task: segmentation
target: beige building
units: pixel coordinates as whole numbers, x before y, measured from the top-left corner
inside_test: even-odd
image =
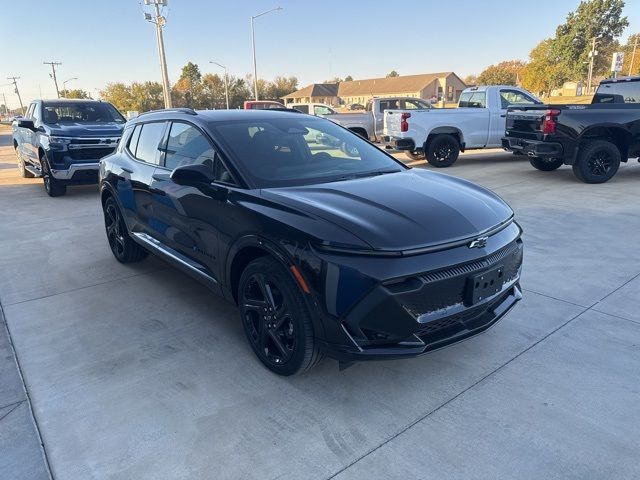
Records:
[[[392,77],[378,78],[326,84],[312,84],[282,98],[286,104],[293,103],[319,102],[333,105],[358,103],[363,105],[373,97],[396,96],[443,100],[447,102],[457,102],[460,94],[466,86],[462,80],[453,72],[441,72],[437,73]]]

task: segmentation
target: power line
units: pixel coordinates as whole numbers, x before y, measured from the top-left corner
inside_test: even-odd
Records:
[[[63,64],[60,62],[53,62],[55,61],[48,62],[44,61],[43,64],[46,64],[51,65],[52,71],[52,75],[51,75],[54,81],[55,86],[58,99],[60,96],[57,80],[56,73],[56,66],[60,66]]]
[[[13,76],[14,77],[7,77],[8,80],[11,80],[14,86],[14,91],[18,97],[22,113],[24,114],[24,108],[17,84],[17,80],[21,77],[17,77]]]

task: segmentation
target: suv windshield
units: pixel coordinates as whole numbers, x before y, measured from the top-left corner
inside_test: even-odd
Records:
[[[107,123],[112,122],[123,123],[126,121],[119,112],[110,103],[94,102],[48,102],[43,104],[43,122],[47,124],[66,123]]]
[[[407,168],[361,138],[329,121],[304,115],[290,117],[234,121],[230,122],[212,122],[210,125],[216,136],[227,150],[233,155],[241,170],[260,188],[314,184],[401,171]]]

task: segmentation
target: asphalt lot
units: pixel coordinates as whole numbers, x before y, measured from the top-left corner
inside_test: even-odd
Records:
[[[48,199],[39,180],[19,180],[6,129],[0,131],[0,301],[29,397],[25,396],[3,325],[0,332],[0,479],[49,478],[37,437],[39,432],[54,479],[446,479],[628,479],[640,477],[640,252],[636,242],[640,233],[640,165],[633,160],[609,183],[597,186],[577,182],[568,166],[550,174],[533,170],[525,159],[496,151],[465,155],[445,173],[468,178],[494,190],[512,205],[525,232],[524,300],[495,328],[466,342],[417,359],[358,364],[340,373],[334,361],[326,360],[304,377],[279,378],[258,364],[244,337],[236,309],[153,256],[134,266],[121,266],[110,254],[103,230],[101,211],[96,187],[70,188],[67,197]]]

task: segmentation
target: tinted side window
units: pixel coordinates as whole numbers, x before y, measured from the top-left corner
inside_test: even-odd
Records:
[[[595,96],[592,103],[640,103],[640,81],[635,81],[631,82],[624,82],[599,85]]]
[[[158,122],[156,123],[147,123],[142,125],[142,129],[139,136],[135,156],[138,159],[145,162],[153,164],[158,164],[158,160],[159,152],[158,148],[161,141],[164,130],[165,124],[164,122]]]
[[[32,116],[35,124],[36,123],[41,123],[42,119],[40,106],[39,104],[35,104],[34,111],[33,109]]]
[[[30,105],[26,114],[26,118],[31,119],[33,119],[33,115],[34,109],[36,104],[34,103],[30,104]]]
[[[397,109],[399,108],[398,101],[396,100],[381,100],[379,104],[379,110],[382,114],[385,110],[392,109]]]
[[[215,155],[215,151],[207,139],[202,134],[199,130],[189,124],[176,122],[172,123],[166,147],[165,163],[165,167],[172,170],[177,167],[192,164],[203,164],[209,166],[212,170]]]
[[[307,105],[301,105],[299,106],[295,106],[293,107],[294,109],[307,114],[309,113],[309,106]]]
[[[508,108],[510,105],[521,104],[535,104],[536,102],[530,97],[520,92],[512,90],[500,90],[501,107],[504,109]]]
[[[127,147],[132,156],[136,157],[136,151],[139,138],[142,127],[142,125],[138,124],[140,125],[136,125],[127,145]]]

